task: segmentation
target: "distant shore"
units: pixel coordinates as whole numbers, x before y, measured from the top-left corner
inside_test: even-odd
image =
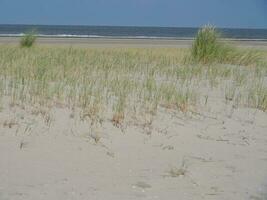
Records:
[[[65,46],[67,45],[74,46],[98,48],[122,47],[123,48],[129,47],[134,48],[178,48],[176,47],[183,48],[189,48],[192,44],[193,39],[162,39],[154,38],[150,39],[144,38],[133,39],[125,38],[77,38],[55,37],[38,37],[37,43],[44,45],[61,45]],[[234,45],[239,47],[252,48],[263,49],[267,49],[267,41],[263,40],[232,40],[234,39],[229,40],[227,39],[230,43]],[[0,37],[0,45],[7,44],[18,44],[21,37]]]

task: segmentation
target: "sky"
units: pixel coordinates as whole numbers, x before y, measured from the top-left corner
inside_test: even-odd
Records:
[[[59,25],[106,25],[129,26],[152,26],[175,27],[198,27],[207,24],[211,24],[219,27],[242,28],[267,28],[267,0],[0,0],[0,24],[36,24]]]

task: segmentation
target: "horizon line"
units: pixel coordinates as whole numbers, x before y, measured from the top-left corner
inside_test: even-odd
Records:
[[[244,30],[248,29],[261,30],[267,30],[267,26],[266,28],[253,28],[245,27],[247,28],[241,27],[229,27],[217,26],[210,24],[207,23],[207,24],[200,26],[156,26],[150,25],[146,26],[142,25],[93,25],[79,24],[81,25],[75,24],[39,24],[21,23],[0,23],[0,26],[72,26],[93,27],[131,27],[150,28],[185,28],[194,29],[198,29],[206,25],[210,25],[213,26],[218,29],[237,29]]]

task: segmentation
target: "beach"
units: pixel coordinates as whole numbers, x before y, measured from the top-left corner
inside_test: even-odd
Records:
[[[91,38],[38,38],[34,48],[19,48],[19,37],[0,37],[0,67],[1,71],[0,88],[1,99],[0,120],[0,200],[74,199],[87,200],[118,199],[171,200],[184,199],[227,200],[231,199],[264,200],[267,196],[267,79],[266,75],[267,41],[230,41],[234,46],[241,49],[240,54],[236,54],[229,63],[195,64],[187,63],[192,40],[125,39]],[[247,52],[247,48],[260,50],[256,54]]]
[[[192,39],[133,39],[117,39],[105,37],[103,38],[79,38],[47,37],[40,37],[37,42],[43,45],[77,46],[81,47],[104,48],[116,47],[129,48],[188,48],[192,46]],[[228,40],[236,46],[240,47],[249,48],[263,49],[267,49],[267,41],[263,40]],[[20,37],[0,37],[0,44],[19,44]]]

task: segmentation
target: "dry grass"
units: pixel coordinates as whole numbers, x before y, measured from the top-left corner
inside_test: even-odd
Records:
[[[21,48],[9,46],[0,46],[0,97],[11,97],[13,104],[23,104],[40,105],[45,107],[58,106],[68,107],[72,109],[77,108],[83,110],[83,117],[87,116],[96,123],[104,117],[109,119],[118,127],[126,117],[143,113],[156,114],[159,107],[186,112],[198,109],[201,104],[207,104],[208,100],[208,94],[200,90],[203,84],[212,88],[223,88],[225,99],[239,105],[257,108],[265,111],[267,110],[266,85],[263,80],[267,73],[265,62],[248,64],[249,67],[217,64],[210,65],[192,64],[184,62],[190,51],[186,49],[91,49],[48,47]],[[261,52],[262,57],[267,53]],[[205,98],[205,103],[200,100]]]
[[[183,158],[181,166],[179,168],[175,167],[171,167],[169,171],[168,170],[168,174],[170,177],[174,177],[185,176],[187,174],[188,170],[188,166],[186,164],[186,160]]]

